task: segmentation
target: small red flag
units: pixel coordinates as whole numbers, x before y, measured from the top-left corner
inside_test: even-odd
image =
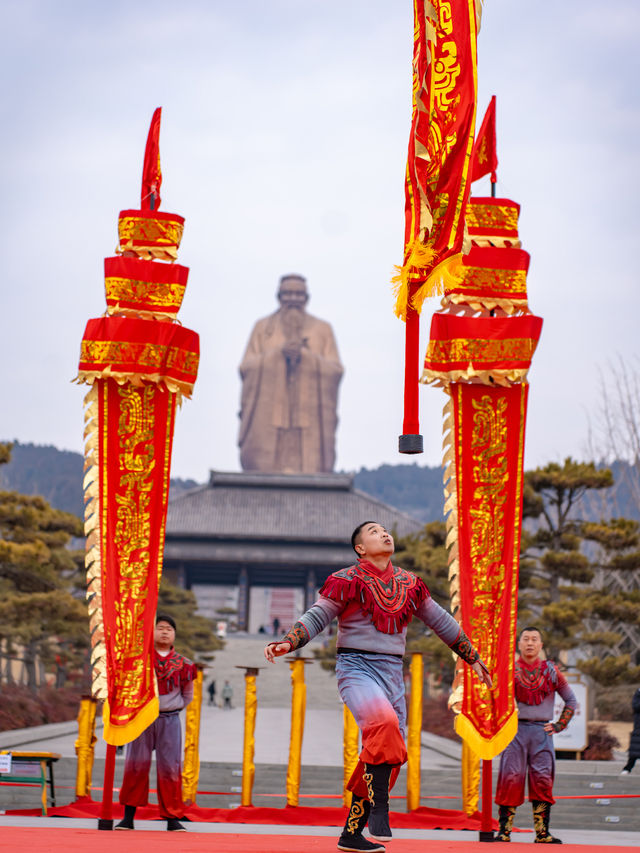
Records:
[[[496,98],[494,94],[491,99],[475,141],[472,155],[471,178],[472,182],[491,172],[491,183],[497,183],[496,171],[498,164],[496,134]]]
[[[160,163],[159,140],[161,113],[162,108],[158,107],[154,112],[151,122],[147,139],[144,158],[141,194],[141,210],[159,210],[161,200],[160,191],[162,180],[162,175]]]

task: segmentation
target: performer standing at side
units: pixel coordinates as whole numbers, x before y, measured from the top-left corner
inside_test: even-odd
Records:
[[[528,771],[528,791],[533,810],[536,843],[563,843],[549,833],[550,810],[555,801],[552,792],[555,770],[555,757],[552,735],[565,729],[577,708],[577,700],[566,679],[553,662],[541,658],[543,646],[542,635],[538,628],[532,626],[522,629],[519,639],[519,656],[515,665],[515,696],[518,706],[518,732],[501,756],[495,801],[499,807],[499,830],[496,841],[509,841],[516,808],[524,802],[525,779]],[[556,723],[551,722],[556,691],[566,703]]]
[[[368,821],[370,837],[378,842],[392,839],[388,814],[389,792],[407,755],[405,743],[406,721],[402,659],[405,650],[407,625],[414,615],[429,627],[472,668],[483,683],[493,686],[487,668],[455,619],[432,599],[424,582],[414,574],[391,564],[394,540],[383,526],[371,520],[357,526],[350,539],[358,558],[356,564],[330,575],[320,591],[319,599],[294,625],[281,641],[269,643],[265,648],[265,658],[270,661],[305,645],[337,617],[338,625],[336,674],[341,698],[353,714],[362,732],[362,749],[358,764],[348,784],[352,794],[351,808],[337,847],[343,851],[385,851],[383,845],[366,840],[361,834]]]
[[[157,784],[158,805],[161,817],[167,821],[167,831],[186,831],[179,819],[183,817],[184,807],[182,795],[181,748],[181,730],[179,713],[193,699],[193,683],[197,673],[196,665],[175,651],[176,624],[172,617],[159,614],[156,618],[154,639],[155,653],[155,671],[157,679],[159,696],[159,715],[154,722],[127,746],[123,780],[118,801],[125,806],[124,819],[115,826],[115,830],[133,830],[136,807],[148,805],[149,775],[152,753],[156,750]]]

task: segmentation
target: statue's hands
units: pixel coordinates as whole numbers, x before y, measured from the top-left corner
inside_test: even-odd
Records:
[[[281,350],[286,360],[290,365],[295,366],[301,361],[301,352],[302,346],[300,342],[294,341],[288,341]]]
[[[479,658],[471,667],[481,682],[489,688],[493,687],[493,683],[488,669],[485,663]]]
[[[282,642],[276,642],[270,643],[265,647],[264,652],[265,657],[268,662],[275,663],[275,657],[284,655],[290,652],[292,648],[290,641],[284,641]]]

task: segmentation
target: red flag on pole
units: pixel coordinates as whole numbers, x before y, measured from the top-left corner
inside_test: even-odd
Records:
[[[162,180],[162,175],[160,163],[159,140],[161,113],[162,107],[157,107],[153,114],[146,144],[144,159],[141,193],[141,210],[158,210],[161,202],[160,191]]]
[[[497,180],[496,170],[498,165],[496,134],[496,96],[493,95],[490,102],[474,144],[472,159],[471,178],[472,182],[491,172],[491,182],[495,184]]]

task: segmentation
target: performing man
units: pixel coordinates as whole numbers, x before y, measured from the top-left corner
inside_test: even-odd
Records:
[[[264,650],[268,661],[302,647],[338,617],[336,676],[341,697],[352,713],[362,733],[362,748],[357,766],[348,784],[352,794],[351,808],[337,847],[343,851],[385,851],[382,845],[365,839],[362,833],[368,821],[370,837],[376,842],[390,840],[389,813],[389,791],[407,757],[405,741],[406,719],[402,658],[405,650],[407,625],[414,615],[428,626],[455,652],[472,667],[481,681],[491,687],[491,679],[485,665],[455,619],[432,599],[424,582],[414,574],[392,565],[393,538],[383,526],[373,521],[367,521],[357,527],[350,540],[358,558],[356,564],[330,575],[320,591],[319,599],[294,625],[281,641],[269,643]]]
[[[160,816],[167,821],[167,831],[186,831],[180,820],[184,815],[184,806],[182,798],[181,731],[179,713],[193,699],[193,684],[197,674],[197,666],[174,650],[176,631],[175,622],[171,616],[159,614],[156,618],[154,639],[155,653],[154,663],[159,695],[159,717],[133,741],[127,745],[123,782],[120,791],[119,802],[125,806],[124,819],[115,826],[115,830],[133,830],[136,807],[148,805],[149,775],[152,753],[156,750],[157,784],[157,793]]]
[[[543,642],[540,630],[533,626],[521,630],[518,647],[520,654],[515,664],[515,695],[518,706],[518,733],[501,755],[495,801],[499,807],[499,822],[498,841],[509,841],[516,808],[524,802],[525,778],[528,774],[529,799],[532,803],[536,843],[563,843],[549,833],[550,806],[555,802],[552,792],[555,770],[555,756],[552,735],[565,729],[577,708],[576,698],[566,679],[553,662],[541,658]],[[556,723],[551,722],[556,691],[566,703]]]

